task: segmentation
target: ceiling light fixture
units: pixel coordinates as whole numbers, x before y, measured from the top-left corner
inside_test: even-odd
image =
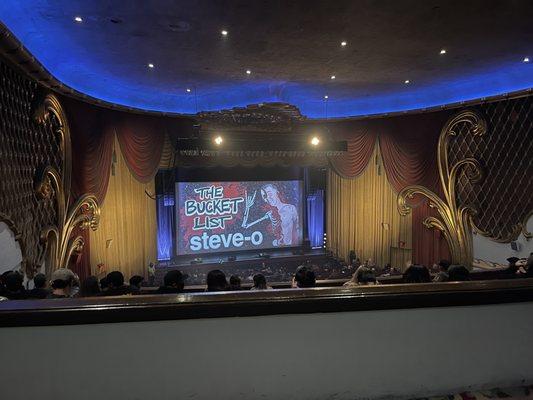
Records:
[[[320,139],[318,137],[314,136],[313,138],[312,136],[311,142],[310,140],[311,145],[316,146],[318,146],[320,142]]]
[[[529,57],[525,57],[523,60],[524,64],[525,63],[531,62],[530,61]]]
[[[405,84],[409,84],[410,82],[410,80],[405,80],[404,82]]]
[[[80,16],[76,16],[74,19],[75,21],[79,23],[83,22],[83,20]]]
[[[251,70],[246,70],[246,74],[249,75],[251,74]]]
[[[446,54],[446,50],[445,49],[441,49],[440,52],[441,56],[442,55]]]
[[[342,41],[341,44],[342,47],[344,47],[348,44],[347,43],[346,41]]]
[[[228,35],[228,31],[226,30],[222,30],[221,33],[223,36],[227,36]]]
[[[152,63],[149,63],[148,66],[148,67],[152,69],[156,66]]]
[[[190,90],[192,89],[188,88],[186,89],[187,93],[190,93],[192,91]]]
[[[222,144],[223,140],[223,138],[219,135],[214,138],[214,143],[218,146],[220,146]]]
[[[325,99],[327,100],[329,97],[328,95],[325,95],[324,98]]]
[[[331,80],[335,80],[336,78],[335,74],[334,76],[333,74],[331,77]]]

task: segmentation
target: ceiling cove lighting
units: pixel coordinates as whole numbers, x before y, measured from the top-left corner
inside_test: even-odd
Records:
[[[77,15],[74,19],[74,21],[79,23],[83,22],[83,21],[82,17],[78,16]]]
[[[314,146],[318,146],[320,144],[320,140],[317,136],[313,136],[315,137],[312,137],[310,143]]]
[[[214,141],[214,143],[218,146],[220,146],[223,142],[223,138],[219,135],[220,136],[216,136],[213,141]]]

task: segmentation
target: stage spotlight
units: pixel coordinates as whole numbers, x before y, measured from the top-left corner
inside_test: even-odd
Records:
[[[223,138],[219,135],[214,138],[214,143],[218,146],[220,146],[222,144],[223,140]]]
[[[317,136],[313,136],[310,141],[311,145],[316,146],[318,146],[320,142],[320,140]]]

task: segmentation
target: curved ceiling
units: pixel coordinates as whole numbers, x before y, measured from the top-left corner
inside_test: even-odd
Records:
[[[160,0],[96,1],[76,0],[1,0],[0,19],[53,76],[66,85],[82,93],[111,103],[148,110],[189,114],[266,102],[285,102],[296,105],[304,115],[312,118],[357,116],[425,108],[533,88],[533,2],[529,0],[395,0],[303,0],[299,1],[265,0],[194,0],[182,1]]]

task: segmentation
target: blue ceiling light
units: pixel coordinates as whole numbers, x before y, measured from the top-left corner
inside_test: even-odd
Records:
[[[508,93],[533,87],[533,65],[523,53],[516,54],[507,62],[500,62],[471,70],[453,71],[439,77],[437,73],[431,81],[422,80],[416,72],[408,71],[415,84],[402,84],[402,77],[389,84],[377,82],[378,89],[358,89],[357,85],[350,86],[349,76],[340,69],[335,71],[342,74],[342,85],[327,72],[315,81],[307,80],[298,81],[268,78],[268,70],[261,69],[260,75],[255,70],[253,79],[237,68],[233,77],[218,76],[216,65],[198,65],[194,76],[164,76],[170,68],[166,60],[164,67],[151,68],[146,62],[161,60],[152,53],[142,54],[132,63],[123,61],[121,48],[111,46],[110,30],[98,31],[98,23],[104,24],[94,16],[93,3],[80,0],[1,0],[0,5],[0,19],[52,75],[67,86],[87,95],[112,103],[146,110],[192,114],[198,111],[218,110],[268,102],[285,102],[296,105],[309,118],[323,118],[326,99],[328,117],[346,117],[414,110]],[[332,43],[332,52],[342,50],[347,55],[354,47],[352,42],[347,47],[347,39],[341,36]],[[232,41],[220,40],[220,36],[213,39],[219,46],[216,51],[234,51],[229,45],[236,40],[237,32],[232,31]],[[324,81],[329,75],[331,84],[327,87],[328,99],[324,98]],[[193,96],[186,88],[195,81]],[[131,38],[120,37],[133,48]],[[117,29],[117,24],[111,24],[112,29]],[[74,20],[78,15],[82,21]],[[221,30],[219,35],[226,36]]]

